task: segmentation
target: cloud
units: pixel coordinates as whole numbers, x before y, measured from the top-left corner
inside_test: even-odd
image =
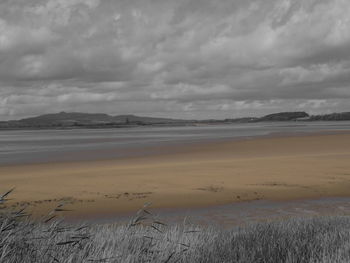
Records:
[[[302,110],[320,112],[349,110],[345,101],[350,99],[350,18],[350,3],[346,0],[268,0],[264,1],[222,0],[214,2],[207,0],[131,0],[127,1],[97,0],[13,0],[0,2],[0,119],[20,118],[26,116],[61,110],[70,110],[94,112],[147,114],[157,116],[163,115],[193,118],[242,116],[246,114],[257,115],[263,112],[286,110]]]

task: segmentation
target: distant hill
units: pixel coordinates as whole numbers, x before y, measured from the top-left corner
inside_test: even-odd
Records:
[[[297,120],[297,119],[309,117],[309,116],[310,115],[305,112],[279,112],[281,113],[276,113],[267,115],[263,117],[257,119],[256,121],[290,121]]]
[[[112,121],[113,117],[106,114],[99,114],[101,113],[95,114],[81,113],[73,112],[71,113],[62,112],[58,113],[52,114],[47,114],[29,118],[22,119],[17,122],[20,122],[30,124],[46,123],[47,124],[57,123],[64,122],[68,123],[71,122],[108,122]]]
[[[315,115],[310,117],[310,120],[313,121],[343,121],[350,120],[350,112],[344,112],[340,113],[335,113],[323,115]]]
[[[176,119],[164,118],[146,117],[142,116],[128,115],[120,115],[112,117],[113,121],[119,123],[144,123],[153,124],[172,123],[185,123],[190,122],[192,121],[186,120]]]
[[[256,122],[260,119],[259,118],[253,117],[243,117],[243,118],[227,119],[223,120],[226,122],[235,123],[245,123]]]
[[[41,128],[97,128],[120,127],[143,125],[157,125],[170,126],[179,125],[218,124],[241,123],[269,122],[290,121],[337,121],[350,120],[350,112],[336,113],[324,115],[318,115],[310,116],[305,112],[283,112],[271,114],[259,118],[255,117],[249,117],[232,119],[216,120],[218,119],[198,120],[188,120],[165,118],[160,118],[140,116],[130,115],[118,115],[116,116],[100,113],[59,112],[61,113],[47,114],[19,120],[7,121],[0,121],[0,129],[12,129]]]
[[[84,113],[74,112],[68,113],[64,112],[60,112],[60,113],[40,115],[40,116],[29,118],[19,120],[19,122],[30,123],[39,123],[43,122],[47,123],[66,122],[73,122],[96,123],[102,123],[106,122],[119,123],[133,123],[137,122],[152,123],[169,123],[183,121],[185,120],[179,120],[164,118],[145,117],[132,115],[124,115],[112,116],[107,114],[97,113],[92,114],[90,113]]]
[[[47,114],[38,116],[14,121],[0,122],[0,128],[44,128],[67,127],[101,127],[131,125],[141,125],[164,124],[168,124],[187,123],[190,121],[184,120],[179,120],[175,119],[147,117],[131,115],[124,115],[112,116],[107,114],[97,113],[93,114],[89,113],[69,112],[71,113],[63,112],[59,112],[61,113]]]
[[[232,119],[225,119],[225,122],[236,123],[245,123],[262,122],[266,122],[287,121],[293,121],[301,119],[308,119],[310,115],[305,112],[281,112],[279,113],[275,113],[263,116],[264,117],[247,117]]]

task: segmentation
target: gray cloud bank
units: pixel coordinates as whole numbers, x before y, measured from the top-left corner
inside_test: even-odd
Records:
[[[324,113],[349,110],[350,86],[350,1],[344,0],[185,0],[0,0],[0,120],[13,119],[45,113],[61,111],[105,112],[112,114],[129,113],[180,118],[221,118],[257,115],[284,110],[304,110],[313,113]]]

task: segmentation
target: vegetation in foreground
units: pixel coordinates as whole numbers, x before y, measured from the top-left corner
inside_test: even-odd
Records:
[[[281,222],[254,224],[246,227],[227,230],[211,227],[204,227],[182,224],[168,226],[156,220],[145,208],[139,211],[137,215],[128,225],[78,226],[69,226],[56,219],[55,213],[65,210],[61,204],[40,223],[29,220],[24,211],[7,211],[3,204],[0,213],[0,262],[100,262],[269,262],[350,262],[350,217],[343,216],[333,217],[290,220]],[[8,193],[0,197],[0,205],[6,201]]]

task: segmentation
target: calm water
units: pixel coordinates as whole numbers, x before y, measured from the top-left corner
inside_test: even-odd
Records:
[[[112,129],[88,129],[66,130],[0,131],[0,165],[11,164],[34,163],[60,161],[93,160],[100,159],[108,159],[150,154],[156,151],[156,147],[162,145],[180,145],[205,141],[211,141],[244,137],[262,136],[274,133],[287,133],[310,132],[338,130],[350,130],[350,122],[313,122],[311,123],[262,123],[240,124],[194,127],[143,127]]]
[[[271,201],[265,200],[249,201],[234,203],[223,205],[210,206],[201,208],[176,208],[148,209],[163,222],[168,224],[177,223],[181,224],[185,221],[188,223],[207,225],[211,226],[215,225],[223,227],[229,227],[267,221],[279,221],[284,219],[297,218],[303,218],[319,216],[350,215],[350,197],[337,197],[335,198],[329,198],[311,199],[288,201]],[[69,222],[79,222],[83,219],[85,222],[102,224],[105,223],[124,223],[128,222],[135,217],[135,212],[121,214],[97,214],[82,218],[78,216],[65,218]]]

